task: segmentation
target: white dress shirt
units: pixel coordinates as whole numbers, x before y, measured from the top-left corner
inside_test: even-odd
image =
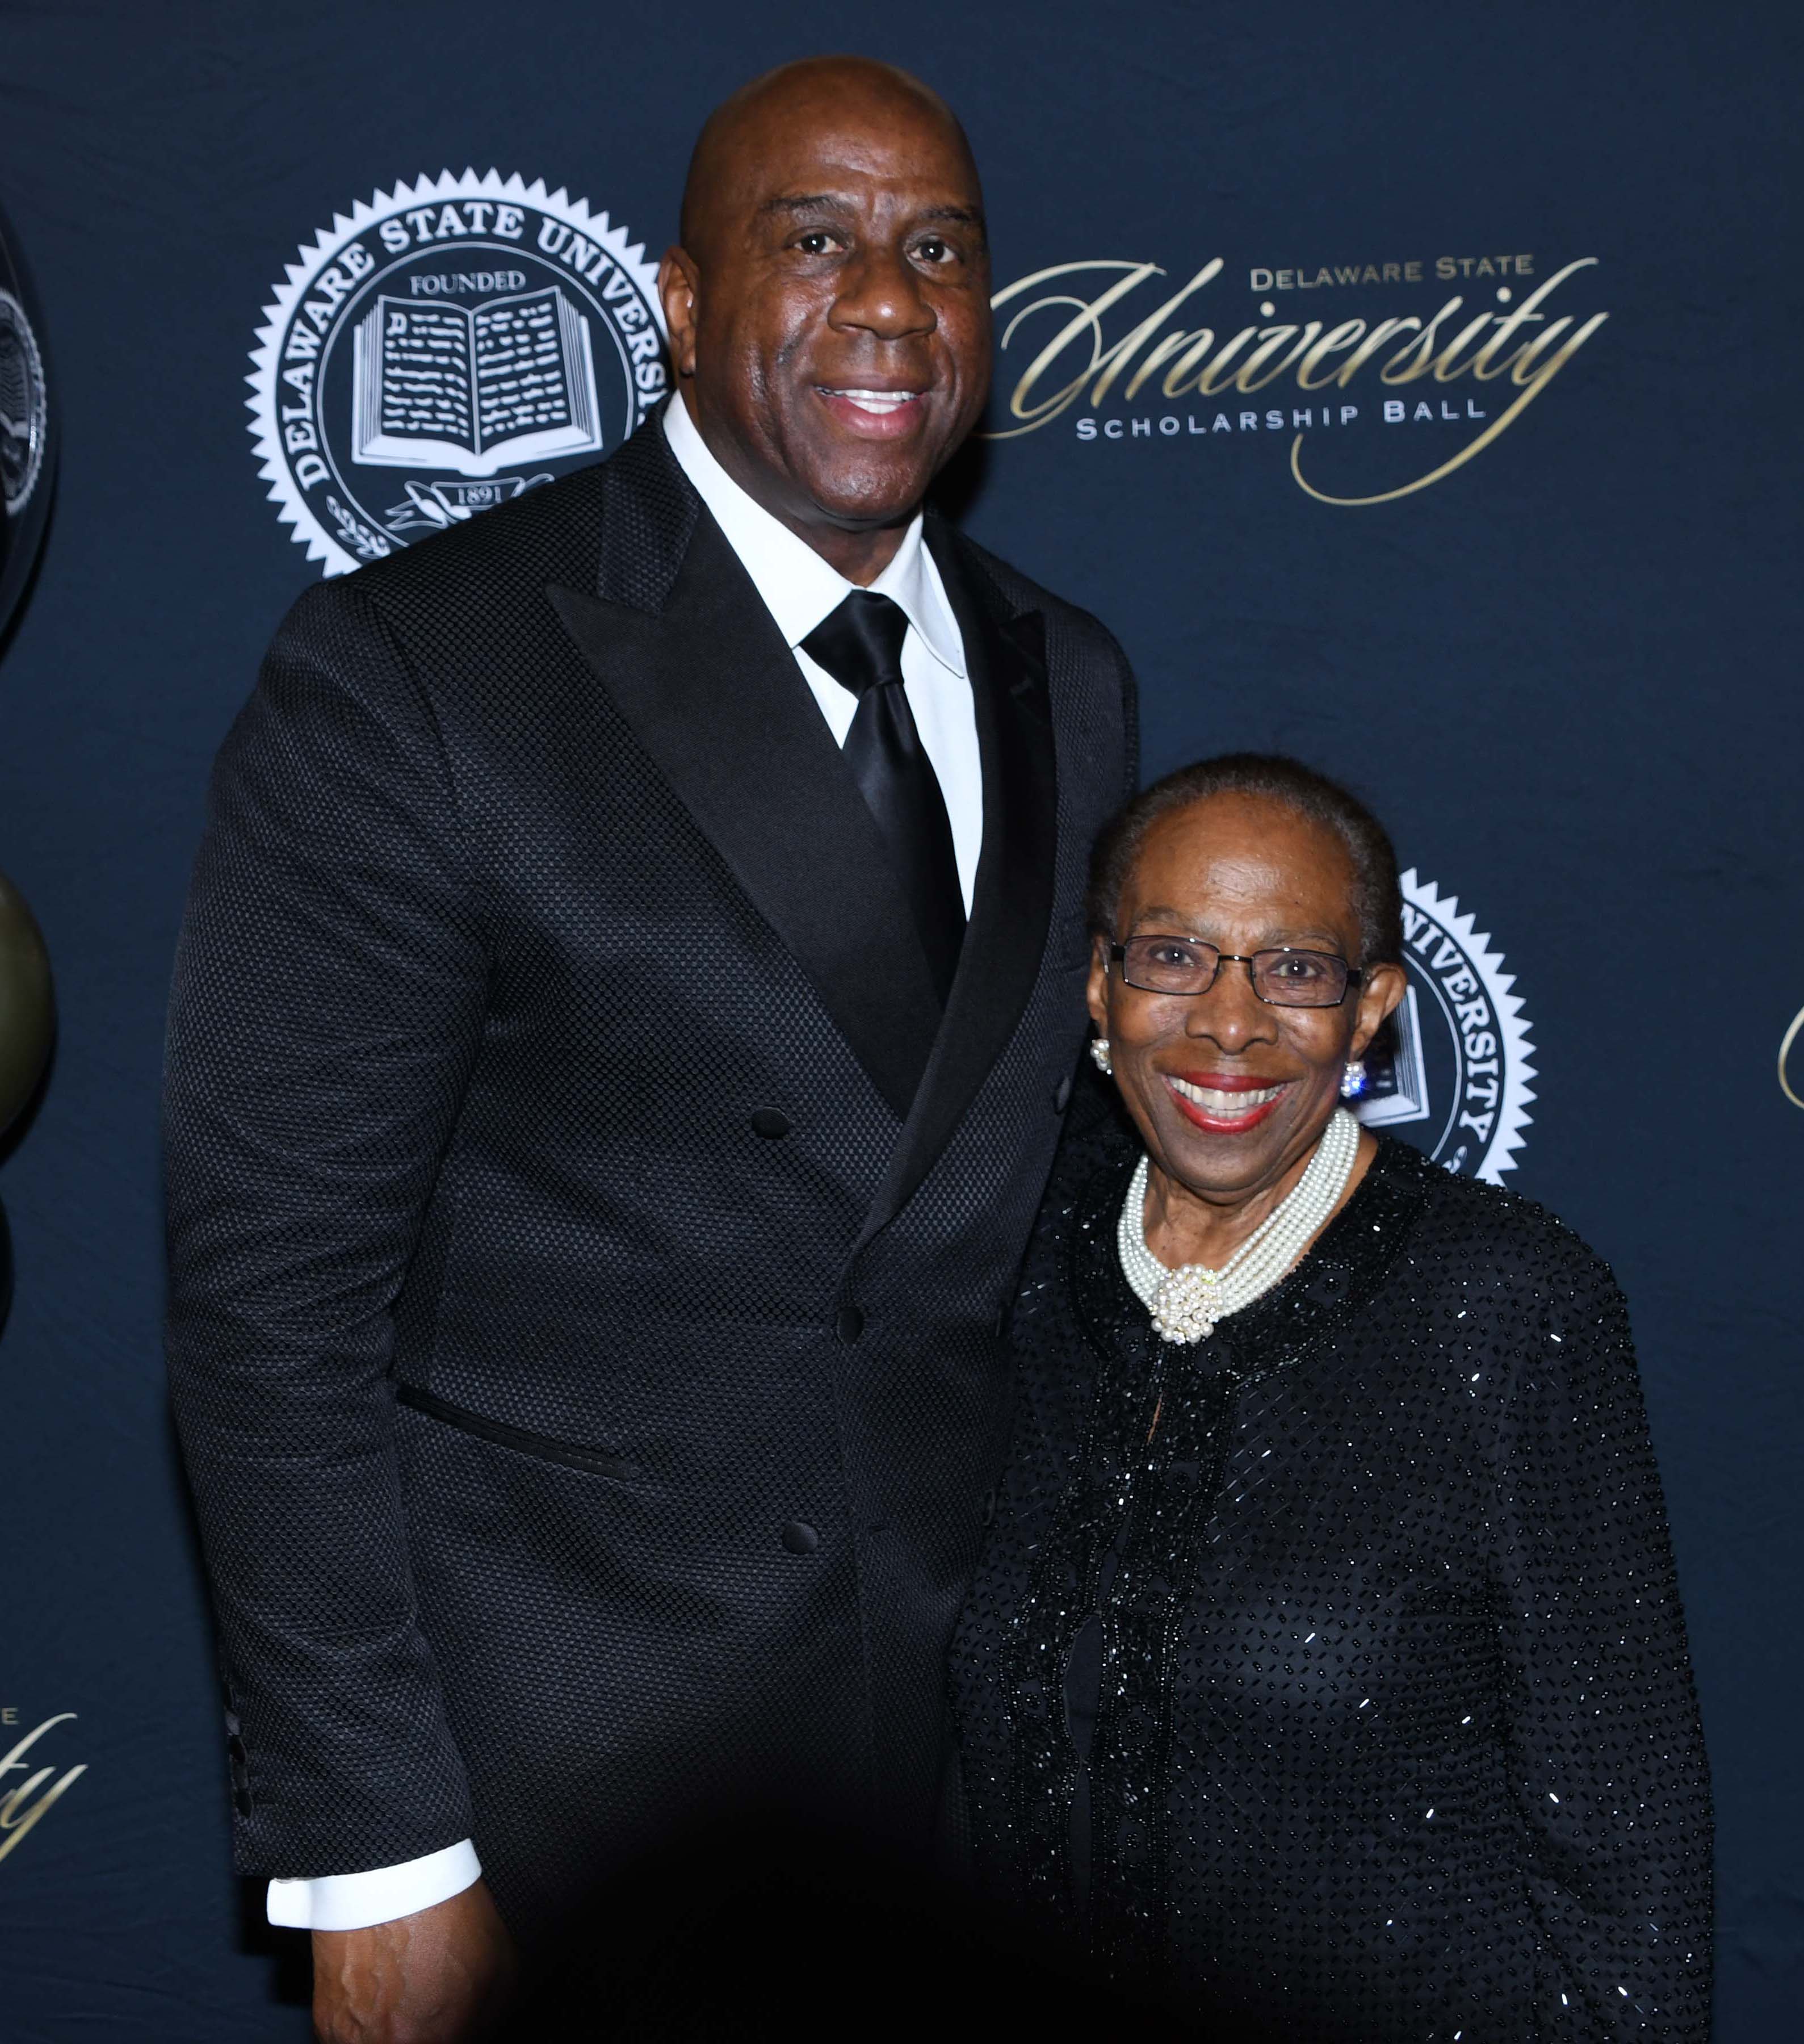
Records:
[[[916,514],[890,563],[869,587],[893,601],[908,618],[901,663],[905,694],[946,807],[965,911],[970,912],[984,825],[981,758],[962,637]],[[800,643],[856,588],[736,483],[710,451],[678,394],[666,405],[662,423],[671,451],[747,571],[787,644],[837,743],[844,745],[859,701],[801,649]],[[390,1921],[446,1901],[478,1880],[482,1869],[472,1842],[465,1840],[405,1863],[356,1873],[269,1882],[267,1914],[271,1924],[305,1930],[347,1931]]]
[[[909,619],[900,660],[906,697],[946,807],[965,911],[970,912],[982,834],[983,805],[979,745],[961,635],[931,552],[923,542],[923,520],[918,513],[908,527],[895,555],[869,588],[894,601]],[[859,701],[801,649],[801,643],[856,587],[749,495],[726,471],[707,446],[678,394],[665,408],[663,425],[672,451],[743,563],[791,650],[837,743],[845,743]]]

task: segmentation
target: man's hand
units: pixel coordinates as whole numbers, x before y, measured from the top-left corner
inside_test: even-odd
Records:
[[[515,1986],[516,1961],[512,1941],[484,1882],[480,1881],[442,1904],[389,1922],[351,1931],[313,1931],[312,1939],[314,1969],[313,2021],[320,2044],[471,2044],[497,2034]]]

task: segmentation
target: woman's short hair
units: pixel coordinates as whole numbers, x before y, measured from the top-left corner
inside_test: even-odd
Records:
[[[1333,831],[1349,852],[1354,873],[1353,904],[1361,930],[1360,965],[1401,962],[1403,954],[1402,901],[1395,854],[1388,834],[1371,811],[1349,790],[1290,756],[1240,752],[1221,755],[1177,769],[1135,795],[1103,831],[1092,855],[1087,907],[1092,931],[1113,937],[1122,890],[1147,835],[1162,818],[1215,796],[1234,794],[1271,800]]]

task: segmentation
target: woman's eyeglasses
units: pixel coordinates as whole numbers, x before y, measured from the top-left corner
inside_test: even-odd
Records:
[[[1330,1008],[1341,1005],[1349,987],[1361,982],[1364,974],[1336,954],[1288,947],[1265,949],[1252,955],[1223,954],[1213,944],[1184,936],[1154,934],[1135,936],[1111,946],[1109,955],[1127,984],[1139,989],[1167,995],[1195,996],[1208,992],[1224,962],[1246,963],[1254,993],[1262,1002],[1281,1007]]]

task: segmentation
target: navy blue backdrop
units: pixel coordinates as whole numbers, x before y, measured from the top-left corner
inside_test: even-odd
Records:
[[[973,531],[1115,628],[1142,676],[1148,770],[1230,745],[1292,749],[1371,794],[1413,870],[1415,1024],[1376,1108],[1455,1169],[1484,1170],[1553,1204],[1613,1259],[1633,1305],[1716,1765],[1721,1837],[1721,2035],[1737,2044],[1794,2034],[1804,1973],[1798,1731],[1801,1285],[1794,1203],[1804,1120],[1775,1084],[1775,1052],[1804,991],[1794,782],[1798,14],[1779,5],[1409,7],[919,4],[855,20],[826,5],[593,9],[531,0],[256,8],[0,4],[0,198],[33,264],[48,323],[64,437],[56,509],[37,586],[0,664],[0,863],[35,906],[57,968],[60,1045],[40,1109],[0,1170],[17,1244],[17,1295],[0,1350],[0,1756],[54,1719],[0,1781],[0,1973],[9,2038],[299,2040],[307,2028],[282,1940],[251,1928],[227,1860],[222,1757],[203,1601],[164,1409],[155,1104],[167,970],[209,761],[282,611],[323,570],[404,543],[608,445],[649,400],[626,241],[584,235],[584,200],[654,258],[670,235],[689,140],[707,107],[744,76],[796,53],[852,44],[919,69],[962,110],[987,180],[1004,321],[992,440],[958,480]],[[436,438],[355,409],[384,319],[435,310],[438,334],[511,294],[564,378],[549,440],[486,440],[454,403]]]

